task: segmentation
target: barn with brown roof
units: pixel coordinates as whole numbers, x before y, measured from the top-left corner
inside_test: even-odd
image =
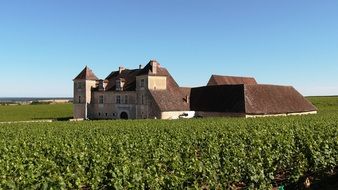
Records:
[[[147,118],[170,119],[198,117],[233,116],[255,117],[260,116],[280,115],[313,114],[318,110],[298,92],[292,86],[282,86],[257,84],[256,80],[251,77],[241,77],[212,75],[207,85],[195,88],[184,88],[179,86],[166,68],[161,67],[157,61],[152,60],[144,67],[140,66],[136,69],[127,69],[121,67],[116,71],[111,72],[105,79],[98,79],[94,73],[86,66],[74,80],[74,119],[142,119]]]
[[[317,110],[313,105],[291,86],[264,85],[256,84],[238,84],[236,85],[228,85],[210,86],[195,88],[191,89],[190,105],[191,109],[196,111],[196,115],[201,117],[210,116],[236,116],[255,117],[260,116],[283,115],[308,114],[313,114],[317,112]]]

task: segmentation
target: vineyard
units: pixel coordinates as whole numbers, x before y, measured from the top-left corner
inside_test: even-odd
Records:
[[[44,120],[48,119],[57,120],[63,120],[68,119],[73,116],[72,115],[73,111],[72,110],[73,105],[71,104],[40,104],[36,105],[24,105],[4,106],[0,105],[0,122],[22,121],[37,120]]]
[[[323,100],[313,99],[322,110],[319,115],[251,119],[235,118],[217,118],[168,121],[150,120],[120,121],[90,121],[74,123],[66,122],[19,124],[0,124],[0,189],[179,189],[271,189],[275,187],[281,187],[302,181],[310,176],[329,176],[337,172],[338,160],[338,112],[334,111],[338,105],[333,101],[327,102]]]

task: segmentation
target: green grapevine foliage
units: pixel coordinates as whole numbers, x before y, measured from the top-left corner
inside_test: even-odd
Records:
[[[241,187],[252,189],[265,189],[294,182],[309,174],[323,174],[329,172],[338,166],[338,117],[334,115],[318,115],[315,116],[250,119],[230,118],[224,119],[220,118],[167,121],[150,120],[134,121],[93,121],[73,123],[67,122],[20,124],[0,124],[0,189],[235,189]]]

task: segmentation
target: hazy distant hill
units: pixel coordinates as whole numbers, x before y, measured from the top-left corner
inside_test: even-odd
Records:
[[[4,98],[0,98],[0,103],[7,102],[28,102],[32,101],[30,102],[45,100],[72,100],[72,98],[66,97],[46,97],[42,98],[36,97],[2,97]]]

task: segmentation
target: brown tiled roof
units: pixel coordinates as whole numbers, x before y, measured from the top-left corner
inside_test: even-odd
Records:
[[[303,112],[316,111],[317,109],[297,91],[293,87],[287,86],[265,85],[221,85],[217,86],[209,86],[196,88],[192,88],[191,91],[190,108],[195,111],[216,112],[236,113],[253,114],[253,115],[295,113]]]
[[[162,111],[188,111],[191,109],[190,108],[189,104],[185,101],[185,97],[180,91],[178,88],[173,88],[175,89],[159,90],[150,90],[150,93],[153,98],[155,102],[158,106],[161,112]]]
[[[220,85],[218,86],[209,86],[194,88],[191,89],[190,106],[191,110],[195,111],[216,112],[239,113],[244,113],[245,109],[244,94],[243,85]]]
[[[106,88],[109,91],[115,91],[116,89],[116,80],[120,79],[121,78],[125,80],[124,91],[135,91],[136,89],[136,77],[139,73],[141,70],[142,69],[137,69],[131,70],[125,69],[127,70],[123,70],[120,74],[119,71],[114,71],[105,79],[108,80],[108,84]]]
[[[91,69],[90,69],[86,66],[74,80],[99,80],[96,76],[92,71]]]
[[[180,89],[181,93],[185,96],[190,96],[191,92],[191,88],[187,87],[180,87]]]
[[[210,78],[208,83],[207,86],[218,85],[229,85],[246,84],[257,84],[256,80],[254,78],[250,77],[244,77],[228,76],[212,75]]]
[[[167,70],[164,68],[160,67],[160,64],[155,60],[150,60],[146,66],[139,72],[138,76],[144,75],[157,76],[166,76],[167,74]],[[158,66],[157,65],[157,70],[156,75],[154,72],[153,74],[152,65],[153,62],[156,62]]]
[[[151,60],[144,68],[131,70],[126,69],[119,73],[119,71],[114,71],[107,76],[106,78],[109,82],[106,89],[109,91],[114,91],[116,88],[116,80],[120,78],[126,79],[125,80],[126,84],[125,82],[124,90],[127,91],[135,91],[136,89],[136,77],[139,76],[145,75],[154,76],[167,76],[167,80],[168,86],[173,86],[178,87],[178,85],[166,69],[159,66],[158,65],[156,74],[152,72],[152,68],[151,64]]]
[[[181,89],[179,86],[167,70],[168,69],[162,68],[157,68],[157,74],[155,75],[162,76],[167,76],[167,89],[165,90],[150,90],[150,93],[158,107],[159,107],[160,111],[189,111],[190,109],[189,103],[186,100],[186,94],[182,93]]]
[[[318,110],[306,99],[296,90],[290,86],[263,85],[244,85],[245,99],[245,106],[247,114],[268,114],[289,113],[306,112]]]

